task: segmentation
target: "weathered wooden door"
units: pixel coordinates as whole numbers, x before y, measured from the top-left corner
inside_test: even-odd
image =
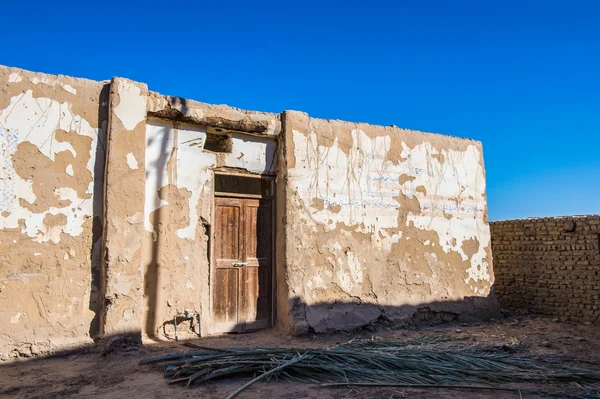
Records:
[[[213,284],[213,316],[215,332],[242,332],[270,327],[271,319],[271,279],[272,267],[271,262],[272,226],[271,201],[266,199],[226,197],[215,197],[215,264]]]

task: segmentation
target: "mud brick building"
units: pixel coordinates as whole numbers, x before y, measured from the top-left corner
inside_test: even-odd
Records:
[[[596,322],[600,320],[600,215],[585,216],[538,218],[491,222],[492,240],[495,266],[496,292],[502,307],[509,309],[524,309],[536,313],[575,320]]]
[[[175,317],[181,338],[274,327],[291,334],[358,328],[381,318],[399,322],[427,312],[440,312],[449,318],[487,313],[498,306],[490,293],[494,280],[485,191],[486,184],[481,142],[391,127],[313,118],[304,112],[286,111],[279,114],[249,111],[167,96],[148,90],[145,84],[121,78],[99,82],[0,67],[0,354],[3,359],[89,343],[106,336],[132,335],[145,339],[173,339]]]

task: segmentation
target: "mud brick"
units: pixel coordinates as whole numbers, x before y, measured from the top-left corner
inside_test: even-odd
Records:
[[[574,320],[600,322],[600,251],[600,215],[575,217],[540,218],[495,222],[491,222],[492,246],[496,284],[496,292],[503,308],[526,309],[533,313],[538,313],[560,317],[569,316]],[[565,222],[574,221],[575,229],[567,232]]]

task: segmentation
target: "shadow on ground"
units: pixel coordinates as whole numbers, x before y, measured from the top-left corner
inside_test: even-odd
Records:
[[[533,316],[512,316],[498,320],[483,322],[464,323],[453,321],[431,326],[422,324],[397,329],[378,322],[360,329],[332,334],[309,334],[293,338],[272,329],[248,334],[235,334],[176,342],[162,342],[140,347],[135,345],[137,336],[112,340],[112,346],[88,346],[33,359],[0,364],[0,398],[62,398],[66,397],[85,398],[185,398],[190,397],[223,398],[249,380],[240,378],[203,385],[192,388],[169,385],[159,370],[138,366],[140,360],[189,349],[185,345],[191,343],[217,348],[236,347],[327,347],[358,338],[408,339],[426,335],[449,336],[469,340],[474,343],[495,343],[519,342],[526,345],[535,353],[552,353],[589,358],[600,352],[599,338],[595,326],[563,323]],[[290,398],[392,398],[515,398],[514,393],[451,391],[431,391],[411,389],[355,388],[324,389],[309,383],[258,383],[242,393],[239,398],[256,399],[265,397]]]

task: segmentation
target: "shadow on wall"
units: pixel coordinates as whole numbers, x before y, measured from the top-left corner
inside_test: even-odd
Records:
[[[357,328],[375,322],[380,319],[388,320],[393,324],[399,324],[417,315],[421,319],[429,319],[441,318],[442,321],[465,320],[471,317],[478,317],[499,310],[495,297],[491,298],[471,297],[460,301],[441,301],[427,304],[396,306],[385,306],[358,302],[345,302],[341,301],[332,303],[307,304],[300,298],[293,298],[287,308],[291,309],[292,317],[281,317],[292,321],[291,325],[279,325],[283,331],[300,334],[312,331],[320,333]],[[158,320],[160,302],[169,298],[160,298],[159,292],[161,285],[161,261],[167,237],[165,229],[169,223],[169,216],[163,207],[159,207],[150,214],[150,222],[153,227],[153,235],[148,253],[150,258],[144,266],[144,307],[146,311],[144,323],[139,333],[155,339],[159,327],[168,321]],[[170,168],[169,161],[176,157],[176,147],[170,148],[168,134],[160,135],[160,144],[147,142],[160,148],[160,155],[153,165],[148,165],[154,170],[168,173],[157,173],[154,190],[158,195],[162,188],[173,182],[169,181],[169,176],[176,175]],[[177,99],[183,115],[187,114],[188,107],[186,99]],[[266,291],[270,291],[270,287],[259,287],[259,298]],[[104,138],[99,143],[97,151],[104,151]],[[92,324],[91,330],[98,329],[97,316]],[[257,301],[255,309],[263,309],[262,304]],[[107,95],[108,91],[102,90],[101,99]],[[98,117],[105,118],[105,114]]]
[[[156,307],[158,303],[159,256],[160,256],[161,234],[161,228],[163,223],[168,223],[168,221],[163,219],[162,207],[160,207],[151,214],[150,222],[153,226],[151,256],[150,262],[146,267],[144,278],[144,293],[147,309],[145,324],[145,333],[150,337],[155,337],[155,332],[154,327],[156,323]],[[156,170],[161,171],[165,170],[168,162],[166,156],[160,156],[153,166]],[[164,133],[161,138],[160,154],[165,155],[168,143],[168,134]],[[166,184],[163,180],[164,177],[162,173],[157,173],[156,188],[157,196],[162,186]],[[146,171],[146,177],[149,172]]]
[[[144,280],[144,285],[145,307],[147,310],[145,317],[144,334],[153,339],[157,336],[157,309],[159,302],[160,271],[161,265],[160,259],[161,255],[161,245],[165,245],[163,241],[167,238],[163,233],[163,228],[167,226],[169,222],[169,215],[163,213],[163,207],[160,206],[150,214],[150,222],[153,227],[153,232],[151,254],[151,258],[145,269]],[[165,128],[165,133],[161,136],[160,151],[160,155],[156,161],[151,167],[156,171],[166,171],[167,181],[165,181],[163,173],[157,173],[156,179],[155,190],[160,200],[160,192],[162,188],[170,183],[177,183],[169,181],[169,174],[171,171],[167,170],[168,166],[169,160],[176,156],[176,142],[168,155],[168,128]],[[177,99],[181,104],[182,114],[187,114],[188,107],[186,99]],[[149,140],[146,144],[147,147],[154,143]],[[146,171],[146,179],[148,176],[148,171]],[[172,165],[176,165],[175,161]]]
[[[102,306],[102,270],[103,266],[102,261],[102,242],[103,232],[105,165],[106,159],[106,145],[108,118],[108,105],[110,89],[110,84],[105,84],[100,92],[98,103],[98,138],[95,151],[93,208],[92,237],[90,257],[91,261],[91,275],[90,298],[89,309],[95,313],[94,317],[90,325],[89,334],[91,338],[95,339],[101,334],[101,325],[100,325]]]
[[[359,302],[338,301],[308,305],[300,298],[290,299],[292,318],[296,324],[284,328],[287,332],[297,335],[309,333],[332,333],[366,328],[372,329],[374,325],[379,324],[389,327],[401,328],[411,326],[424,326],[452,322],[458,322],[465,323],[479,321],[500,317],[500,307],[492,289],[491,293],[486,297],[466,297],[462,300],[448,301],[436,301],[412,305],[391,306]]]
[[[116,352],[117,356],[111,361],[129,364],[126,370],[136,370],[134,364],[142,358],[156,357],[163,353],[172,353],[188,351],[189,347],[162,343],[149,352],[136,352],[140,339],[141,331],[133,331],[128,334],[105,337],[98,345],[87,345],[60,351],[29,359],[17,366],[10,362],[0,365],[0,374],[9,376],[6,384],[0,384],[0,396],[13,397],[38,397],[43,392],[41,396],[64,397],[83,394],[87,386],[92,385],[96,391],[107,387],[107,383],[114,384],[125,379],[126,375],[119,374],[123,367],[101,373],[95,378],[86,379],[81,376],[97,372],[99,365],[103,364],[102,356]],[[453,328],[456,324],[452,321],[464,323],[483,320],[499,312],[493,306],[493,297],[472,297],[459,301],[444,301],[425,303],[414,306],[382,306],[349,302],[336,302],[307,305],[299,298],[290,299],[294,304],[293,311],[306,318],[311,325],[303,331],[309,334],[339,323],[337,330],[344,330],[352,333],[338,339],[348,341],[354,338],[369,339],[376,333],[386,339],[386,332],[394,329],[411,328],[422,326],[439,325],[436,330],[439,335],[439,327]],[[236,347],[255,347],[258,342],[250,337],[233,334],[227,344]],[[275,339],[276,344],[265,343],[264,334],[260,334],[258,341],[261,347],[272,347],[281,345],[281,338]],[[312,343],[312,337],[306,337],[306,343],[298,341],[302,347],[322,347],[324,344]],[[58,371],[49,378],[37,378],[44,375],[44,367]],[[202,345],[203,338],[181,339],[178,343],[195,342]],[[34,378],[24,378],[22,373],[31,374],[39,374]],[[73,366],[77,368],[76,374],[72,372]],[[78,363],[71,361],[78,357]],[[58,383],[52,379],[58,377]],[[297,329],[296,334],[303,333]],[[131,356],[130,360],[123,356]],[[329,332],[335,332],[332,327]],[[213,346],[214,340],[208,346]]]
[[[382,333],[396,329],[423,327],[445,324],[451,328],[454,322],[466,323],[486,321],[493,317],[500,318],[501,314],[493,293],[489,297],[470,297],[457,301],[438,301],[414,305],[392,306],[385,306],[342,301],[336,302],[307,305],[299,298],[290,299],[294,304],[292,311],[297,320],[306,321],[300,323],[292,333],[298,335],[321,333],[352,332],[359,338],[366,333],[378,332]],[[106,337],[97,344],[85,345],[42,355],[31,359],[58,358],[85,352],[107,354],[115,351],[128,350],[139,345],[140,341],[141,330],[121,335],[115,335]],[[185,342],[202,340],[202,337],[193,339],[180,339],[179,342]],[[240,346],[248,345],[247,340],[240,340]]]

